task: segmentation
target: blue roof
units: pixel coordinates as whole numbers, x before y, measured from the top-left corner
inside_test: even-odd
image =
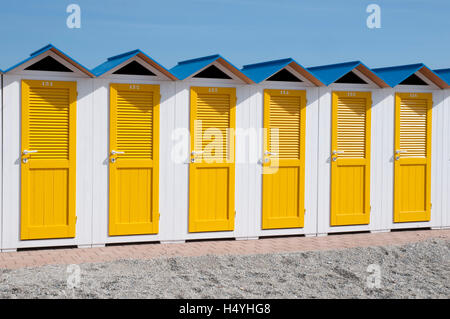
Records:
[[[126,61],[132,58],[137,55],[138,55],[146,61],[152,65],[164,74],[173,80],[176,80],[175,76],[168,70],[142,51],[138,49],[132,51],[126,52],[109,58],[103,63],[91,70],[93,74],[98,77]]]
[[[333,83],[337,80],[351,71],[361,64],[363,64],[359,61],[352,61],[350,62],[340,63],[313,67],[309,67],[308,70],[311,72],[324,83],[327,85],[329,85]]]
[[[269,61],[254,64],[244,65],[241,71],[250,78],[256,83],[260,83],[281,70],[287,66],[291,64],[296,64],[297,69],[300,69],[307,73],[309,80],[313,80],[314,84],[320,85],[324,84],[319,80],[309,71],[300,64],[291,58],[282,59]]]
[[[448,83],[439,75],[422,63],[416,63],[418,64],[413,64],[397,66],[378,68],[373,69],[373,71],[386,81],[392,88],[398,85],[412,75],[419,71],[425,74],[430,80],[440,87],[443,88],[448,86]]]
[[[394,87],[399,84],[412,75],[423,68],[425,65],[421,63],[406,65],[392,67],[376,68],[372,70],[381,77],[392,87]]]
[[[9,68],[4,71],[4,73],[6,73],[16,68],[34,58],[50,50],[51,50],[62,56],[63,56],[67,59],[66,60],[79,69],[90,76],[93,77],[93,75],[89,69],[85,67],[80,63],[75,60],[51,44],[48,44],[40,49],[31,53],[29,57]]]
[[[179,80],[183,80],[197,73],[204,68],[218,60],[221,62],[224,62],[225,66],[233,70],[235,74],[248,83],[252,83],[253,82],[248,76],[243,73],[236,67],[220,55],[218,53],[213,55],[207,56],[178,62],[177,65],[170,69],[170,72],[176,76]]]
[[[440,76],[449,86],[450,84],[450,69],[438,69],[433,71]]]

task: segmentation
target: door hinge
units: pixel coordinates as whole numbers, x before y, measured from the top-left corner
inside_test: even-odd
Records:
[[[304,215],[306,215],[306,209],[304,209]]]
[[[160,213],[158,213],[158,220],[160,220]]]
[[[430,203],[430,209],[432,209],[432,203]]]
[[[237,214],[237,213],[236,209],[235,212],[235,218]]]
[[[77,216],[75,216],[75,223],[77,223]]]

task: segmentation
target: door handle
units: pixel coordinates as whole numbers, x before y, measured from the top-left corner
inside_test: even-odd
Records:
[[[191,155],[195,155],[205,153],[202,151],[193,151],[192,150]]]
[[[279,154],[277,153],[271,152],[266,150],[264,153],[264,155],[276,156]]]
[[[400,154],[409,152],[406,150],[396,150],[395,154]]]
[[[23,150],[23,155],[25,155],[33,153],[37,153],[39,151],[37,150]]]
[[[111,155],[121,154],[125,154],[126,153],[122,151],[118,151],[112,150],[111,153]]]
[[[39,151],[37,150],[23,150],[23,155],[21,156],[25,156],[32,153],[36,153]],[[29,157],[23,157],[22,160],[23,163],[27,163],[29,159],[27,158]]]
[[[332,155],[335,155],[342,154],[345,152],[343,151],[334,151],[336,150],[332,151]]]

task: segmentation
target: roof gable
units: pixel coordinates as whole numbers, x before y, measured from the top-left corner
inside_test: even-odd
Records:
[[[38,57],[43,54],[49,51],[53,52],[54,53],[58,56],[72,65],[83,73],[91,77],[95,77],[94,76],[90,70],[82,65],[72,58],[52,45],[53,44],[48,44],[42,48],[30,54],[30,56],[22,61],[4,71],[4,73],[6,73],[11,71],[17,68],[27,62]]]
[[[139,49],[131,51],[127,52],[114,56],[110,57],[103,63],[92,69],[93,74],[98,77],[104,74],[118,66],[128,61],[136,56],[140,58],[163,74],[172,80],[178,79],[168,70],[158,63],[153,59],[149,56],[140,50]]]
[[[426,77],[432,82],[440,88],[445,88],[449,85],[436,73],[430,69],[422,63],[417,63],[419,64],[415,64],[396,66],[391,67],[377,68],[373,69],[373,71],[386,81],[385,82],[389,84],[389,86],[394,87],[400,84],[411,76],[418,72],[422,74]]]
[[[182,61],[180,62],[170,70],[179,80],[184,80],[196,74],[212,64],[212,63],[216,62],[223,66],[237,77],[243,81],[248,84],[254,83],[251,79],[232,64],[218,54],[208,56]]]
[[[353,61],[349,62],[334,64],[312,67],[310,67],[307,69],[311,72],[324,83],[328,86],[329,85],[337,81],[350,72],[356,69],[380,87],[388,87],[388,84],[380,77],[364,64],[360,61]]]
[[[255,83],[259,83],[269,78],[283,69],[288,66],[292,67],[293,69],[304,77],[309,81],[314,84],[318,86],[322,86],[325,84],[322,82],[309,71],[293,59],[291,58],[286,58],[284,59],[276,60],[253,64],[246,65],[240,70],[255,82]]]

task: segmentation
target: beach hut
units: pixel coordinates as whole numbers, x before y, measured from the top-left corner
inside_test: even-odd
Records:
[[[379,196],[377,186],[379,182],[377,170],[379,165],[378,150],[381,142],[380,117],[381,88],[385,88],[389,85],[360,61],[349,62],[308,68],[319,80],[328,86],[319,88],[319,117],[318,124],[319,128],[318,161],[318,186],[317,231],[319,235],[335,232],[364,231],[377,229],[381,212],[379,207],[375,205]]]
[[[166,207],[176,196],[171,189],[169,171],[170,164],[171,124],[174,117],[175,76],[152,58],[140,50],[134,50],[109,58],[91,71],[95,76],[93,92],[93,205],[95,213],[93,217],[93,246],[99,246],[109,243],[151,241],[161,241],[166,237],[170,239],[174,214]]]
[[[91,244],[92,186],[90,179],[92,172],[91,158],[92,112],[91,96],[93,72],[50,44],[33,53],[26,59],[6,70],[3,75],[3,125],[3,176],[2,181],[3,195],[2,214],[2,250],[13,250],[22,247],[73,245],[83,246]]]
[[[248,232],[249,239],[265,236],[301,234],[310,235],[316,233],[317,191],[317,176],[318,114],[318,87],[325,85],[308,70],[291,58],[246,65],[241,70],[256,83],[250,86],[250,104],[248,108],[248,120],[245,124],[249,133],[256,132],[252,135],[260,138],[246,144],[248,152],[252,148],[253,156],[247,161],[246,188],[245,192],[248,199],[249,228]]]
[[[443,120],[445,110],[443,100],[443,89],[449,87],[442,78],[423,64],[416,64],[372,69],[375,73],[385,80],[391,88],[387,90],[386,98],[383,102],[382,122],[383,140],[381,151],[382,163],[380,174],[383,178],[382,185],[382,218],[380,226],[380,230],[389,230],[403,228],[440,227],[442,223],[442,183],[444,128],[447,124]]]
[[[180,62],[169,71],[180,81],[176,81],[175,108],[171,129],[175,132],[175,140],[181,155],[179,159],[172,162],[173,190],[174,198],[171,202],[169,211],[174,213],[174,236],[171,240],[176,241],[191,239],[214,238],[247,238],[247,224],[248,220],[247,207],[249,199],[244,191],[246,166],[236,163],[235,158],[240,156],[237,146],[238,137],[234,137],[238,128],[243,127],[248,120],[248,87],[253,81],[236,67],[220,55],[213,55]],[[191,134],[186,139],[186,132]]]

